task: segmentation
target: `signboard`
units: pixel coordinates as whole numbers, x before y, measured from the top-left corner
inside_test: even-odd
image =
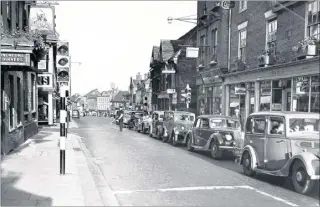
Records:
[[[202,81],[203,79],[204,84],[209,84],[213,82],[217,82],[217,76],[220,76],[222,74],[220,69],[215,69],[217,70],[212,70],[201,73]]]
[[[47,70],[47,66],[46,68],[47,65],[46,62],[47,64],[46,60],[40,60],[38,63],[38,70]]]
[[[170,94],[172,94],[176,92],[175,89],[167,89],[167,93]]]
[[[198,58],[199,54],[199,48],[195,47],[187,47],[186,50],[186,57],[189,58]]]
[[[272,110],[275,111],[281,111],[282,108],[282,104],[280,103],[276,103],[272,104]]]
[[[54,11],[53,7],[46,5],[37,5],[35,6],[31,6],[29,16],[29,22],[30,30],[33,31],[38,31],[43,35],[55,34],[55,30]]]
[[[2,52],[1,55],[1,65],[5,65],[14,66],[12,65],[21,66],[31,66],[30,59],[30,54],[18,53],[6,53]]]
[[[44,87],[48,88],[51,87],[49,88],[53,87],[52,76],[53,78],[52,74],[38,74],[37,83],[38,87],[41,87],[39,88]]]
[[[246,91],[246,88],[240,87],[235,87],[235,94],[238,95],[245,95]]]

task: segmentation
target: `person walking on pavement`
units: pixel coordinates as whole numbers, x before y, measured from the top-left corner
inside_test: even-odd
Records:
[[[122,131],[123,127],[123,118],[124,112],[122,107],[121,106],[119,112],[118,110],[119,116],[118,115],[119,127],[119,131],[123,132]]]
[[[243,130],[243,124],[241,115],[239,109],[235,109],[235,116],[239,121],[241,126],[241,130]]]

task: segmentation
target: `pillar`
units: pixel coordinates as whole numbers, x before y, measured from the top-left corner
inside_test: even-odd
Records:
[[[225,85],[223,84],[222,90],[223,92],[221,93],[224,93],[223,96],[225,99],[224,103],[223,101],[224,105],[223,103],[224,108],[225,116],[229,116],[230,114],[230,109],[229,111],[230,105],[230,98],[229,89],[229,85]]]
[[[250,113],[250,95],[249,84],[251,83],[247,83],[246,86],[245,101],[245,117],[243,117],[243,118],[245,121],[247,117],[248,117]]]
[[[254,107],[254,112],[258,112],[260,108],[260,83],[259,81],[255,81],[255,90],[254,88],[255,92]]]
[[[54,92],[50,91],[48,93],[48,125],[53,125],[53,93]],[[52,74],[54,73],[54,64],[53,59],[54,61],[53,52],[53,47],[51,46],[49,50],[48,56],[49,56],[48,72]]]

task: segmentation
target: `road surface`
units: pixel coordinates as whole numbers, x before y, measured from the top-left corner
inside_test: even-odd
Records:
[[[251,178],[243,175],[241,167],[231,160],[216,161],[206,154],[195,152],[189,152],[183,147],[174,147],[146,135],[125,129],[122,133],[117,130],[117,126],[110,123],[111,119],[104,117],[82,117],[75,121],[79,127],[71,129],[69,133],[78,134],[87,148],[86,156],[93,162],[92,172],[96,178],[96,184],[105,200],[110,200],[110,191],[112,192],[118,205],[149,205],[157,206],[161,205],[182,206],[232,206],[236,207],[245,206],[273,207],[278,206],[319,206],[318,190],[311,196],[305,196],[294,192],[288,184],[281,186],[276,184],[271,177],[262,176]]]

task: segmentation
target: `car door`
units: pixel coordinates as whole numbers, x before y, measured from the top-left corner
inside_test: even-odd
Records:
[[[247,139],[249,143],[248,144],[253,147],[253,148],[256,152],[257,157],[258,167],[263,168],[264,168],[264,163],[265,155],[266,149],[265,151],[266,145],[266,131],[267,121],[265,116],[253,116],[248,118],[246,125],[246,139]]]
[[[203,118],[202,117],[201,122],[199,133],[199,138],[198,145],[204,147],[206,144],[209,138],[211,133],[210,133],[211,131],[209,127],[209,119],[207,118]]]
[[[270,116],[268,119],[268,124],[266,146],[266,165],[266,169],[271,170],[278,170],[282,168],[287,162],[289,158],[289,152],[287,147],[288,145],[288,139],[286,139],[286,131],[285,118],[282,116]]]
[[[198,140],[200,140],[199,136],[200,132],[201,128],[200,130],[201,122],[201,118],[198,118],[195,123],[193,132],[194,138],[194,142],[193,144],[197,146],[198,146],[200,141]]]

